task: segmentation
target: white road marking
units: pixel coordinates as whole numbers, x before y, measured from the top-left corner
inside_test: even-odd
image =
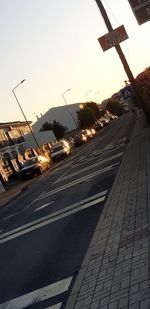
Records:
[[[106,197],[104,194],[106,194],[108,190],[105,190],[95,195],[85,199],[81,201],[70,206],[68,206],[49,215],[48,215],[41,217],[43,218],[37,219],[24,225],[13,230],[0,235],[0,244],[4,243],[11,240],[26,234],[49,224],[57,221],[68,216],[76,213],[82,210],[90,207],[104,201]]]
[[[58,304],[51,306],[47,308],[44,309],[60,309],[62,305],[62,303],[58,303]]]
[[[74,176],[89,170],[90,169],[94,168],[95,167],[105,163],[119,157],[123,155],[123,152],[121,152],[119,153],[114,155],[110,157],[103,160],[102,160],[90,165],[89,166],[74,172],[71,174],[65,176],[66,173],[68,173],[68,171],[57,180],[53,183],[53,185],[59,182],[70,178]]]
[[[3,231],[3,229],[1,229],[0,232],[1,234]]]
[[[121,163],[119,162],[118,162],[114,164],[105,168],[92,173],[78,179],[68,183],[65,185],[58,188],[52,190],[42,195],[39,200],[40,200],[55,194],[61,191],[78,184],[86,181],[89,179],[106,172],[110,170],[114,167],[118,165],[119,164]]]
[[[50,202],[45,204],[33,210],[35,212],[45,208],[49,206],[55,202],[53,201]]]
[[[15,216],[21,212],[19,211],[20,212],[16,212],[2,219],[2,221],[4,221],[14,216]]]
[[[0,304],[0,309],[22,309],[34,304],[38,303],[60,294],[68,290],[69,287],[72,279],[72,277],[70,277],[65,279],[47,286],[33,291],[29,293],[19,297],[17,297],[4,303]],[[61,304],[58,304],[51,307],[49,307],[53,309],[60,308],[60,305],[59,307],[57,306]]]

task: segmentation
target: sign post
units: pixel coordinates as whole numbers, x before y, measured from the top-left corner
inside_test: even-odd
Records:
[[[150,0],[128,0],[131,7],[136,18],[139,25],[140,25],[148,21],[150,21]]]

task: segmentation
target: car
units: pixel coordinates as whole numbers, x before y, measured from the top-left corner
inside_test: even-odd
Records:
[[[96,135],[96,130],[93,128],[90,129],[90,130],[93,137]]]
[[[77,146],[85,144],[87,141],[87,137],[84,133],[80,132],[77,134],[76,135],[74,138],[74,144],[76,148]]]
[[[99,120],[95,123],[95,130],[97,131],[101,130],[104,126],[102,122]]]
[[[57,162],[56,161],[66,158],[69,155],[71,155],[71,147],[69,143],[63,140],[62,141],[56,142],[56,145],[55,143],[52,149],[51,157],[53,162]]]
[[[50,159],[49,159],[44,156],[40,155],[31,158],[25,161],[21,162],[21,166],[20,175],[21,179],[24,180],[30,178],[34,177],[33,176],[42,174],[42,173],[50,168]]]
[[[89,129],[83,129],[81,132],[87,137],[87,141],[88,140],[93,137],[92,134],[91,130]]]

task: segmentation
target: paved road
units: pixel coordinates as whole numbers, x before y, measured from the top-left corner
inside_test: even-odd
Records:
[[[79,270],[91,238],[114,180],[125,150],[126,144],[128,140],[132,129],[131,120],[131,115],[127,114],[116,121],[99,134],[86,145],[74,150],[74,154],[69,158],[63,161],[60,167],[53,171],[39,177],[31,186],[31,187],[15,200],[10,203],[0,215],[0,254],[1,258],[0,271],[1,276],[0,291],[0,308],[9,308],[20,309],[24,308],[39,309],[49,308],[53,309],[64,308],[71,289]]]

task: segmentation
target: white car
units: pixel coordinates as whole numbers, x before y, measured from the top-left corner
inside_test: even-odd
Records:
[[[51,157],[53,162],[55,162],[62,159],[67,157],[67,156],[71,154],[71,148],[69,144],[70,143],[65,142],[67,141],[62,140],[62,141],[56,143],[53,147]]]

